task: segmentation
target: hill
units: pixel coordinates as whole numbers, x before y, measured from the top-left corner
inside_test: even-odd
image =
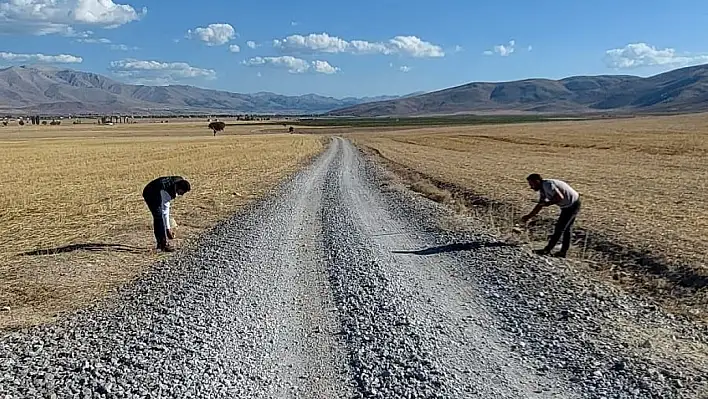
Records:
[[[317,114],[340,108],[368,102],[398,98],[394,96],[337,99],[313,94],[298,96],[286,96],[266,92],[243,94],[204,89],[186,85],[154,86],[124,84],[98,74],[73,70],[31,66],[19,66],[0,69],[0,113],[54,113],[58,114],[103,113],[145,113],[166,112],[179,113],[196,112],[308,114]]]
[[[465,113],[578,113],[627,111],[632,112],[692,112],[708,110],[708,65],[700,65],[675,70],[645,78],[625,75],[576,76],[558,80],[534,79],[506,82],[476,82],[415,96],[355,105],[329,112],[329,116],[353,116],[364,117],[387,116],[408,116]]]

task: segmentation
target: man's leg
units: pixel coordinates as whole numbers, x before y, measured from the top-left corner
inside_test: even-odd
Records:
[[[548,243],[545,248],[540,252],[544,253],[549,253],[555,246],[563,234],[567,227],[572,215],[572,211],[568,208],[562,209],[559,217],[555,225],[553,233]]]
[[[160,209],[159,201],[153,201],[146,198],[146,202],[151,213],[153,218],[154,233],[158,249],[164,249],[167,245],[166,226],[165,228]]]
[[[164,249],[167,245],[167,239],[166,232],[163,220],[159,210],[159,208],[152,210],[153,219],[154,232],[157,243],[158,249]]]
[[[571,213],[565,229],[563,233],[563,239],[562,243],[561,248],[558,254],[559,257],[564,257],[566,256],[570,246],[572,235],[572,227],[577,217],[581,203],[578,202],[569,209],[570,213]]]

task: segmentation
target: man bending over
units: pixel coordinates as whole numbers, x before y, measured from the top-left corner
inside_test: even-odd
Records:
[[[571,239],[572,226],[575,221],[581,205],[578,193],[569,185],[563,181],[555,179],[543,179],[538,173],[534,173],[527,177],[528,185],[535,191],[539,191],[540,195],[539,202],[529,214],[522,217],[521,220],[525,223],[541,211],[545,207],[556,205],[560,206],[561,212],[555,226],[554,232],[545,248],[538,250],[533,251],[541,255],[548,255],[555,246],[562,235],[563,239],[560,251],[553,256],[565,257],[569,248]]]
[[[174,235],[170,227],[170,202],[178,196],[181,196],[190,191],[191,187],[189,182],[180,176],[166,176],[157,178],[146,185],[143,191],[143,197],[153,217],[154,234],[157,242],[157,249],[166,252],[172,252],[175,250],[167,243],[167,239],[174,239]]]

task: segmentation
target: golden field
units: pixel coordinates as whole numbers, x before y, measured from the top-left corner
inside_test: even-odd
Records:
[[[178,224],[176,247],[213,225],[249,201],[262,195],[322,150],[325,143],[322,137],[284,134],[258,134],[262,127],[249,125],[227,126],[226,130],[214,138],[205,121],[195,122],[145,123],[104,126],[90,124],[61,126],[7,126],[0,129],[0,238],[0,328],[22,326],[51,320],[58,313],[71,310],[104,296],[122,284],[136,277],[162,255],[154,253],[151,216],[142,198],[142,189],[147,182],[161,175],[181,175],[192,182],[193,191],[174,201],[171,214]],[[52,254],[25,254],[32,251],[62,248],[66,249]],[[85,245],[83,249],[68,246],[75,244]]]
[[[587,243],[625,253],[615,255],[614,262],[627,267],[612,271],[615,280],[639,276],[651,276],[652,288],[670,296],[686,293],[692,303],[706,303],[708,239],[708,115],[641,117],[627,119],[514,124],[505,125],[426,128],[380,134],[365,131],[348,136],[364,149],[373,149],[395,169],[416,179],[428,179],[438,187],[451,187],[467,196],[498,201],[505,206],[497,210],[493,221],[502,233],[509,232],[520,216],[533,208],[539,194],[530,190],[525,180],[528,173],[536,172],[546,177],[566,180],[581,193],[583,204],[576,227],[585,233],[578,241],[572,256],[586,258]],[[534,239],[536,246],[542,246],[551,228],[547,220]],[[556,218],[558,210],[549,208],[538,216]],[[654,262],[638,259],[639,254],[648,255]],[[616,244],[622,248],[609,248]]]

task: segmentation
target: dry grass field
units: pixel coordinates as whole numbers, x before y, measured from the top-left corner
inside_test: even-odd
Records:
[[[565,179],[582,194],[583,206],[577,225],[576,248],[571,256],[588,260],[595,254],[613,263],[593,266],[610,279],[649,290],[670,301],[680,297],[683,304],[698,305],[691,312],[704,312],[708,299],[708,182],[708,114],[686,116],[650,117],[627,119],[419,129],[381,134],[366,132],[349,135],[353,140],[365,149],[373,150],[398,172],[408,178],[413,187],[443,201],[456,198],[490,221],[500,233],[508,233],[521,215],[531,210],[538,195],[527,187],[525,176],[536,171],[545,177]],[[532,230],[531,238],[537,247],[543,245],[558,210],[551,209],[541,212],[546,220]]]
[[[176,230],[178,246],[273,187],[323,148],[322,137],[284,134],[257,135],[253,126],[229,126],[215,138],[204,122],[158,124],[39,126],[8,126],[0,129],[0,267],[0,328],[16,327],[50,320],[59,312],[71,310],[108,294],[117,287],[137,276],[162,255],[155,253],[150,214],[141,196],[143,186],[158,175],[180,174],[192,182],[193,191],[173,202],[172,215],[178,225]],[[52,254],[22,254],[27,252],[56,249]],[[67,246],[75,244],[85,245],[83,249]]]

